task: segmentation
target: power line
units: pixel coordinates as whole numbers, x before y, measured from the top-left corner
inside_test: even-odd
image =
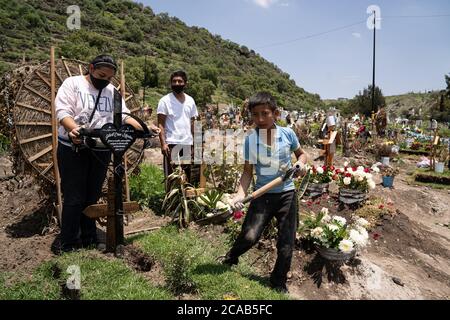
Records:
[[[309,35],[294,39],[289,40],[282,42],[275,43],[257,47],[254,48],[256,49],[265,48],[287,44],[295,42],[302,40],[313,38],[319,36],[330,33],[349,28],[353,26],[358,25],[364,23],[366,23],[366,19],[362,21],[356,22],[345,26],[339,27],[333,29],[318,33]]]
[[[382,19],[389,18],[428,18],[445,17],[450,17],[450,14],[441,14],[439,15],[412,15],[406,16],[408,15],[390,16],[386,16],[382,17]]]
[[[255,49],[259,49],[283,45],[293,43],[299,41],[313,38],[327,34],[346,29],[367,22],[367,20],[363,20],[351,24],[339,27],[322,32],[309,35],[281,42],[274,43],[266,45],[255,47]],[[386,19],[407,18],[433,18],[446,17],[450,17],[450,14],[438,14],[436,15],[412,15],[406,16],[408,15],[390,16],[381,16],[380,20]]]

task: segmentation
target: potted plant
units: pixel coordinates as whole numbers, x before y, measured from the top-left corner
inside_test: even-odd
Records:
[[[345,261],[353,258],[357,250],[366,246],[369,240],[369,236],[367,231],[368,221],[362,218],[358,218],[350,224],[344,217],[338,216],[328,216],[328,208],[322,208],[321,212],[317,214],[307,214],[301,223],[299,230],[300,235],[308,240],[313,242],[315,248],[320,256],[329,261]]]
[[[443,173],[444,171],[445,164],[449,157],[449,153],[448,146],[444,145],[442,145],[438,148],[437,148],[435,156],[436,163],[435,164],[435,172],[438,173]]]
[[[388,165],[387,166],[383,165],[382,167],[381,165],[380,171],[382,175],[383,182],[383,186],[387,188],[387,187],[392,188],[393,186],[394,178],[399,172],[398,168]]]
[[[325,166],[313,166],[309,169],[311,174],[310,178],[309,183],[306,190],[306,194],[311,197],[316,197],[328,192],[329,183],[333,181],[332,178],[333,177],[335,168],[333,166],[329,167]]]
[[[393,152],[392,150],[393,142],[385,142],[378,146],[378,154],[381,159],[381,163],[384,165],[389,165],[390,158]]]
[[[339,186],[339,199],[342,203],[349,204],[358,204],[364,201],[369,190],[375,188],[375,183],[373,180],[373,176],[371,172],[379,172],[379,169],[375,166],[368,168],[362,166],[354,167],[348,167],[348,163],[344,163],[344,168],[336,169],[333,179],[336,180]]]

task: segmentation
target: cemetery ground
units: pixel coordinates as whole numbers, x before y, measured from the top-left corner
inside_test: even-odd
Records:
[[[125,229],[128,244],[121,258],[94,250],[85,250],[60,256],[55,253],[59,230],[52,216],[52,204],[33,177],[22,175],[7,178],[0,183],[0,299],[266,299],[450,299],[450,209],[450,190],[416,183],[410,178],[419,157],[411,155],[401,155],[400,174],[395,178],[394,189],[382,188],[381,177],[376,178],[377,186],[370,194],[369,204],[357,211],[376,222],[370,233],[370,244],[348,263],[341,265],[327,263],[301,241],[297,241],[288,282],[289,295],[279,294],[268,287],[268,276],[276,258],[275,240],[262,240],[241,259],[239,265],[231,268],[219,264],[216,259],[227,251],[231,245],[222,225],[200,227],[194,224],[183,230],[169,224],[170,219],[156,214],[148,209],[135,213]],[[339,208],[335,189],[331,189],[329,194],[313,201],[304,198],[300,203],[300,211],[316,210],[327,207],[331,214],[339,212],[343,217],[350,217],[350,208]],[[67,268],[72,265],[80,266],[81,290],[73,294],[64,289],[68,277]],[[159,149],[152,149],[147,152],[146,162],[160,164]],[[317,149],[307,148],[313,159],[317,154]],[[347,160],[338,155],[334,162],[339,164]],[[356,156],[356,161],[365,162],[364,156]],[[150,228],[149,232],[138,232]]]

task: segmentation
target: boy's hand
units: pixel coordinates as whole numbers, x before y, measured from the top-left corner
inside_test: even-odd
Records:
[[[244,200],[244,196],[237,195],[231,202],[231,208],[232,206],[233,210],[238,211],[242,210],[244,207],[244,205],[242,201]]]
[[[300,169],[295,172],[294,176],[295,178],[302,177],[306,174],[306,165],[302,163],[304,162],[299,161],[295,163],[294,166],[300,166]]]

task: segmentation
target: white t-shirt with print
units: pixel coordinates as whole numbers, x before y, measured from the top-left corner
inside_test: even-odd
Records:
[[[191,119],[198,116],[197,108],[194,99],[190,96],[186,94],[184,103],[182,103],[177,99],[173,93],[170,93],[160,99],[156,113],[166,115],[165,128],[165,136],[167,145],[168,144],[193,145],[193,139],[191,129]]]
[[[87,128],[100,128],[107,123],[113,123],[114,105],[114,91],[115,87],[111,84],[102,90],[101,96],[91,123],[88,123],[94,108],[99,91],[84,76],[80,75],[67,78],[62,84],[58,91],[55,101],[56,115],[58,122],[67,117],[71,116],[78,125],[83,125]],[[59,137],[68,140],[68,135],[64,127],[60,124],[58,132]],[[122,112],[129,112],[129,110],[125,105],[124,99],[122,99]],[[123,115],[122,119],[126,119],[126,115]]]

